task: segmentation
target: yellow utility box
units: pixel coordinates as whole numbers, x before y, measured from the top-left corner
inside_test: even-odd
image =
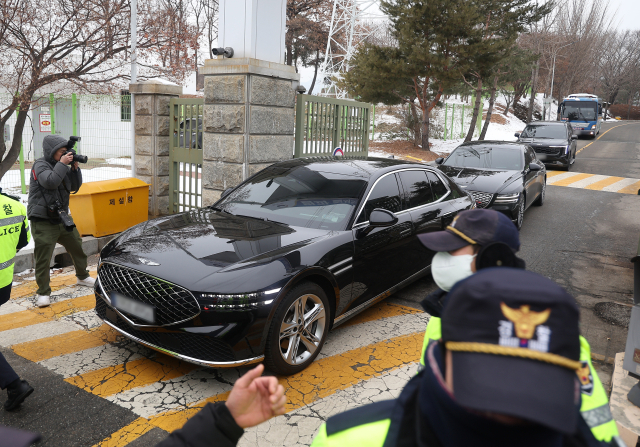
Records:
[[[97,237],[121,232],[137,224],[147,220],[148,216],[149,185],[137,178],[125,178],[119,179],[84,183],[77,194],[70,194],[70,209],[71,215],[81,236],[91,235]]]

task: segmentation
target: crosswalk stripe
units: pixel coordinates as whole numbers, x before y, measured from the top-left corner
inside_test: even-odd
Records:
[[[82,326],[67,320],[61,320],[57,321],[50,321],[0,332],[0,346],[9,347],[17,344],[36,340],[82,329]]]
[[[585,189],[598,190],[602,190],[606,187],[611,185],[623,179],[622,177],[618,177],[612,176],[604,179],[591,184],[585,187]]]
[[[286,411],[291,411],[350,387],[361,381],[365,381],[389,371],[412,363],[416,363],[421,349],[424,332],[419,332],[414,334],[397,337],[384,341],[352,350],[339,355],[318,360],[303,371],[288,377],[279,377],[279,382],[284,386],[287,397]],[[154,416],[149,419],[150,423],[169,432],[182,427],[187,420],[208,402],[225,400],[219,395],[190,406],[189,411],[185,410],[174,411]]]
[[[79,297],[53,303],[49,306],[44,308],[35,308],[5,315],[0,322],[0,331],[3,331],[27,326],[53,320],[70,314],[95,308],[95,295],[88,295]]]
[[[35,281],[30,281],[11,289],[11,299],[25,298],[26,297],[33,296],[36,292],[38,287]],[[74,273],[69,275],[52,276],[50,280],[50,286],[53,292],[75,284],[77,279]],[[94,270],[89,272],[91,277],[96,278],[98,273]]]
[[[27,309],[23,306],[14,302],[8,301],[0,307],[0,316],[23,311]],[[4,322],[4,317],[3,320]]]
[[[561,176],[559,176],[553,179],[549,183],[555,186],[567,186],[580,180],[594,176],[591,174],[573,173],[573,175],[560,179],[557,178]]]
[[[121,429],[117,431],[107,438],[94,446],[95,447],[118,447],[125,446],[148,432],[154,428],[145,418],[139,418]]]
[[[617,192],[625,188],[630,185],[635,184],[638,180],[639,179],[624,178],[624,179],[603,188],[602,191]]]
[[[621,189],[617,191],[618,193],[631,194],[637,195],[640,188],[640,181],[638,181]]]
[[[153,360],[145,358],[101,369],[65,379],[65,381],[98,396],[105,397],[134,388],[148,385],[157,382],[182,376],[200,366],[185,362],[159,353]]]
[[[607,176],[601,175],[591,175],[591,176],[583,178],[582,180],[579,180],[567,185],[568,187],[577,188],[585,188],[590,185],[597,182],[607,179]]]
[[[559,171],[555,170],[551,171],[548,170],[546,174],[547,178],[555,177],[556,176],[562,174],[566,174],[566,172]]]
[[[100,346],[115,341],[118,333],[109,326],[105,324],[92,331],[82,330],[77,330],[35,340],[16,344],[12,346],[12,350],[17,354],[24,358],[35,362],[39,362],[52,358]]]
[[[565,179],[573,177],[576,173],[572,172],[562,172],[557,175],[553,176],[552,178],[547,180],[547,184],[549,185],[553,185],[557,182],[561,181]]]

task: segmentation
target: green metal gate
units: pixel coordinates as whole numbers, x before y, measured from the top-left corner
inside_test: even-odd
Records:
[[[341,148],[345,156],[367,156],[368,152],[370,122],[371,118],[371,104],[364,103],[348,100],[340,100],[310,95],[297,95],[294,158],[324,155],[332,155],[336,148]]]
[[[197,98],[191,99],[170,99],[170,112],[169,185],[170,211],[174,213],[200,208],[202,204],[203,122],[203,110],[204,100]]]

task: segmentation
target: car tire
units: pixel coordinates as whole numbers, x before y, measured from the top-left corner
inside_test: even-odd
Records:
[[[518,210],[518,214],[516,219],[513,222],[516,226],[519,231],[522,227],[524,216],[525,207],[526,199],[525,193],[523,192]]]
[[[330,324],[330,312],[329,303],[325,292],[318,284],[311,282],[304,282],[293,288],[285,297],[279,305],[271,323],[265,349],[265,364],[268,369],[277,374],[284,375],[290,375],[302,371],[314,361],[324,345]]]
[[[542,206],[544,203],[546,192],[546,177],[543,184],[542,190],[538,197],[533,204],[534,205],[538,206]]]

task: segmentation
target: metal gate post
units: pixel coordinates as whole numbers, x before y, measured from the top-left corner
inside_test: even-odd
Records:
[[[301,157],[303,152],[302,148],[304,140],[305,132],[305,121],[304,117],[306,109],[305,105],[306,103],[305,95],[300,94],[296,96],[296,113],[295,132],[294,155],[295,158]]]

